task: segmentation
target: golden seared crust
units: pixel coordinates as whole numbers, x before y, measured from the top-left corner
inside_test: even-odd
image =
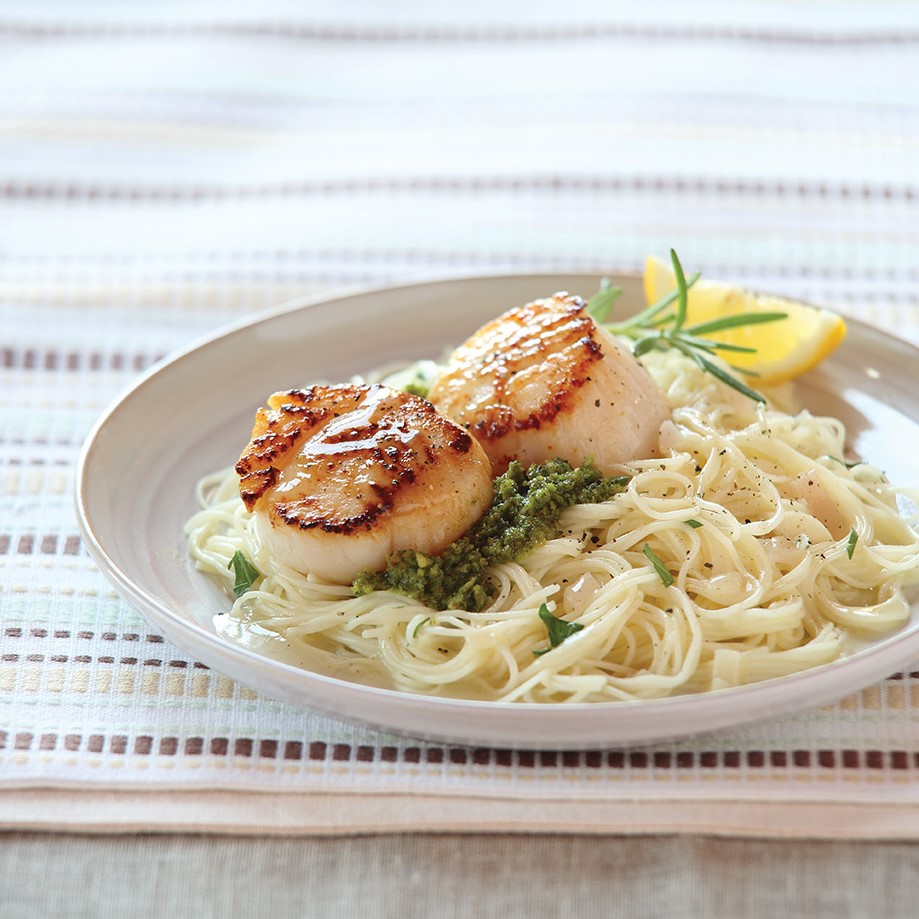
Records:
[[[241,496],[250,510],[269,502],[271,518],[278,524],[301,530],[318,529],[330,533],[347,534],[371,529],[375,521],[412,493],[410,487],[472,460],[473,440],[467,432],[439,414],[427,400],[380,386],[318,386],[276,394],[268,400],[268,409],[259,409],[251,440],[237,464]]]
[[[498,474],[515,458],[527,465],[560,457],[576,464],[591,456],[601,470],[612,473],[617,464],[658,454],[658,428],[669,413],[665,400],[648,373],[627,348],[594,323],[582,299],[561,292],[510,311],[482,327],[451,355],[448,367],[432,387],[428,396],[440,411],[470,431],[483,446]]]
[[[476,368],[472,373],[491,382],[493,390],[490,402],[474,406],[451,405],[448,414],[465,426],[479,439],[487,443],[496,441],[512,431],[536,430],[572,408],[573,397],[589,378],[591,365],[602,359],[603,354],[596,340],[596,327],[585,311],[583,299],[562,293],[509,312],[480,329],[474,346],[465,345],[455,356]],[[540,373],[539,396],[525,411],[516,413],[509,405],[514,403],[528,373]],[[437,404],[447,381],[442,377],[431,394],[431,400]],[[459,373],[468,377],[468,369]]]
[[[251,439],[234,467],[240,479],[240,495],[250,512],[258,500],[276,483],[279,472],[289,461],[292,454],[313,430],[332,416],[333,409],[316,393],[317,386],[304,390],[294,390],[276,393],[267,400],[270,409],[258,408]],[[342,392],[334,401],[343,402],[355,398],[355,393]]]
[[[514,431],[536,430],[572,408],[575,394],[590,378],[590,367],[603,358],[595,324],[586,311],[585,301],[579,297],[560,292],[508,312],[488,323],[454,352],[450,366],[430,391],[429,398],[440,410],[472,432],[487,447]],[[520,393],[538,375],[529,399],[521,400]]]

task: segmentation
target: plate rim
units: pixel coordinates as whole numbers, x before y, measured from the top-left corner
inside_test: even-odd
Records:
[[[806,670],[737,687],[653,699],[565,703],[501,702],[427,695],[361,684],[301,668],[226,640],[178,612],[131,578],[105,548],[96,533],[87,499],[93,457],[107,428],[115,422],[116,415],[141,389],[202,350],[284,316],[344,300],[425,287],[468,283],[521,282],[564,277],[594,279],[606,275],[615,280],[641,281],[641,273],[632,271],[593,272],[580,270],[453,274],[413,280],[406,283],[354,285],[294,298],[222,326],[167,354],[138,376],[113,398],[90,428],[78,456],[73,496],[78,527],[90,557],[126,602],[149,621],[154,621],[183,652],[202,660],[200,649],[189,650],[175,632],[212,646],[211,660],[219,660],[217,671],[228,660],[260,669],[278,670],[286,679],[313,681],[345,695],[366,695],[398,707],[422,705],[489,717],[514,714],[528,721],[538,716],[559,722],[577,715],[615,711],[678,713],[686,708],[720,708],[721,704],[742,706],[747,697],[753,697],[762,709],[768,709],[771,695],[785,695],[794,685],[843,668],[868,670],[872,675],[852,687],[852,692],[882,677],[876,659],[912,638],[919,654],[919,618],[913,620],[848,656]],[[919,361],[919,346],[854,317],[845,316],[847,325],[859,335],[913,351]],[[822,694],[818,688],[802,707],[809,709],[841,696],[837,689],[825,688]],[[340,717],[403,734],[412,732],[356,716],[335,714]],[[728,720],[728,726],[745,725],[771,717],[767,710],[762,715]],[[516,747],[552,747],[551,737],[539,742],[511,742]],[[706,731],[691,728],[681,735],[667,732],[666,737],[698,735]],[[430,737],[452,742],[448,732]],[[458,742],[475,744],[481,741],[471,737]],[[600,742],[603,747],[618,746],[607,740]],[[232,677],[246,685],[245,677]],[[429,736],[421,731],[410,736]],[[568,743],[569,750],[580,745]]]

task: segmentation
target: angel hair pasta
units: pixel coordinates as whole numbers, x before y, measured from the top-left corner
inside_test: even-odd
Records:
[[[869,462],[845,462],[845,429],[840,421],[793,410],[789,387],[768,392],[766,404],[755,403],[715,379],[682,354],[652,351],[642,359],[669,403],[672,420],[664,423],[661,457],[621,464],[628,483],[606,498],[562,510],[556,534],[517,560],[493,564],[486,570],[491,593],[481,610],[437,610],[401,593],[376,589],[356,597],[350,585],[296,570],[265,551],[232,471],[215,474],[199,483],[200,510],[187,524],[188,543],[197,566],[226,585],[230,606],[236,553],[249,563],[253,575],[222,620],[224,634],[244,641],[256,634],[272,641],[284,658],[312,670],[409,692],[487,700],[552,703],[645,699],[731,687],[780,676],[834,661],[867,638],[896,629],[910,616],[906,589],[919,581],[919,542],[905,515],[916,514],[916,495],[894,486]],[[399,380],[432,377],[430,364],[400,370]]]

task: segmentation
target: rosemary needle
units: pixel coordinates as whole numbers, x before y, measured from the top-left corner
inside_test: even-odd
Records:
[[[622,288],[614,288],[604,281],[600,290],[588,303],[588,310],[593,318],[613,334],[631,339],[633,353],[638,357],[652,350],[674,348],[692,359],[698,367],[747,397],[758,402],[765,402],[764,397],[708,357],[719,351],[739,353],[754,353],[757,349],[718,341],[705,337],[712,333],[739,327],[771,322],[786,318],[787,314],[782,312],[736,313],[687,326],[688,292],[698,279],[700,274],[696,273],[687,278],[676,252],[671,248],[670,255],[677,287],[659,300],[633,316],[620,322],[612,323],[607,321],[613,305]],[[746,376],[757,376],[753,371],[740,370]]]

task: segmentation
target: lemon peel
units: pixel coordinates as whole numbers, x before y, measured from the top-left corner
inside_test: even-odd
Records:
[[[730,363],[734,367],[757,375],[751,379],[755,385],[770,386],[791,380],[814,368],[838,347],[847,334],[844,318],[829,310],[781,297],[756,293],[731,284],[700,278],[688,290],[686,324],[697,324],[740,313],[749,314],[776,312],[786,313],[788,317],[766,324],[734,327],[705,335],[715,341],[756,349],[754,353],[730,353]],[[657,302],[678,286],[672,266],[655,256],[647,256],[643,278],[644,292],[649,305]]]

